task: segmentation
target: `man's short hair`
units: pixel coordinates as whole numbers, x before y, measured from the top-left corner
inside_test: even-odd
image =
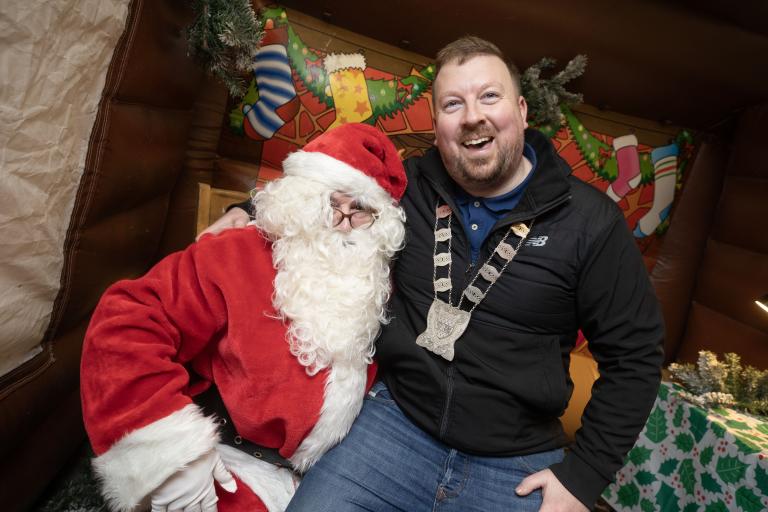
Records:
[[[493,43],[477,36],[467,35],[456,40],[448,44],[438,51],[436,58],[436,65],[435,80],[443,66],[455,61],[460,65],[474,57],[482,55],[496,56],[506,64],[518,93],[521,94],[520,75],[518,68],[511,62],[506,59],[502,51]]]

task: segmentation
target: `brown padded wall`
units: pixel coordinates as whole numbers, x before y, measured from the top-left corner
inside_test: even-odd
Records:
[[[219,81],[207,76],[202,82],[194,105],[182,173],[171,196],[171,202],[160,247],[157,254],[157,259],[170,253],[182,249],[191,243],[195,237],[199,183],[212,184],[215,164],[218,159],[217,147],[222,130],[222,126],[226,124],[225,111],[227,104],[227,90]]]
[[[721,189],[727,160],[727,147],[720,142],[706,141],[701,144],[680,197],[672,214],[670,228],[665,237],[651,275],[651,279],[661,304],[666,330],[664,348],[666,365],[676,360],[682,338],[684,334],[700,263],[714,214],[712,205],[716,203]]]
[[[118,279],[135,276],[151,266],[161,236],[170,195],[181,171],[191,110],[201,75],[200,69],[188,58],[185,28],[193,16],[187,3],[172,0],[152,1],[135,0],[131,5],[137,17],[126,29],[125,47],[117,50],[111,66],[98,118],[92,135],[84,173],[78,193],[65,247],[66,260],[63,275],[63,286],[56,303],[51,327],[52,335],[63,317],[70,324],[76,323],[83,310],[89,310],[107,286]]]
[[[762,368],[768,368],[768,315],[756,306],[752,301],[768,292],[768,229],[764,226],[768,215],[768,167],[762,154],[764,141],[768,133],[768,105],[749,110],[741,117],[735,136],[724,185],[709,235],[694,295],[694,312],[688,320],[678,359],[682,361],[694,360],[699,349],[708,349],[717,353],[736,352],[740,354],[743,362]]]
[[[764,179],[768,176],[768,170],[766,170],[765,149],[765,141],[768,134],[768,104],[764,104],[748,110],[740,117],[734,140],[733,150],[729,162],[728,176],[752,177]]]
[[[699,350],[709,350],[719,354],[733,352],[740,355],[743,363],[762,368],[766,368],[765,361],[765,333],[749,326],[698,302],[694,301],[691,306],[691,312],[688,321],[686,335],[678,353],[678,361],[685,362],[693,362],[697,359]]]
[[[87,215],[80,225],[76,257],[82,264],[73,265],[69,274],[70,281],[77,284],[66,289],[66,311],[62,314],[59,329],[68,329],[89,315],[100,295],[96,291],[101,290],[119,278],[134,277],[143,273],[152,262],[161,238],[170,195],[180,172],[190,115],[188,111],[125,103],[116,100],[111,102],[110,115],[111,121],[104,134],[104,145],[99,164],[100,174],[87,191],[90,195]]]
[[[105,147],[99,163],[100,167],[112,170],[103,174],[93,186],[93,196],[90,201],[87,225],[119,212],[133,209],[148,198],[165,194],[174,187],[177,176],[168,169],[180,169],[181,161],[180,149],[185,147],[191,112],[183,109],[171,109],[123,102],[115,99],[110,108],[110,123],[104,135]]]
[[[738,176],[728,174],[725,181],[716,217],[712,226],[711,237],[721,242],[731,244],[763,254],[768,253],[768,227],[765,223],[768,218],[768,177]],[[768,162],[761,162],[758,168],[766,169]],[[765,127],[766,135],[768,135],[768,127]]]
[[[70,369],[78,367],[80,358],[80,343],[85,325],[81,328],[70,330],[57,348],[55,364],[51,365],[42,378],[32,379],[16,392],[10,394],[0,402],[0,434],[2,453],[0,464],[0,496],[10,499],[12,504],[17,498],[3,496],[13,489],[6,486],[6,477],[12,479],[17,470],[13,465],[6,465],[8,461],[18,458],[35,458],[32,452],[26,454],[19,448],[27,443],[26,436],[51,415],[51,411],[65,395],[60,389],[78,392],[78,375]],[[38,460],[42,466],[50,462],[44,454]],[[40,475],[45,475],[48,468],[40,467]],[[82,427],[78,421],[79,436],[82,436]],[[29,439],[32,445],[41,440]],[[72,449],[71,443],[63,448],[68,450]],[[51,386],[54,381],[57,387]],[[71,429],[63,422],[64,427]],[[21,491],[26,487],[22,484]]]
[[[82,230],[83,236],[78,244],[77,255],[83,265],[74,265],[70,273],[72,285],[66,298],[68,305],[59,325],[59,331],[64,332],[89,317],[101,294],[107,286],[119,279],[135,277],[144,273],[153,259],[162,233],[163,220],[168,208],[168,196],[166,195],[149,198],[143,203],[96,221]]]
[[[768,257],[763,253],[749,250],[739,246],[721,242],[710,237],[697,281],[695,301],[713,309],[737,322],[768,333],[768,314],[763,313],[754,303],[754,299],[764,294],[768,285]]]
[[[151,266],[164,223],[168,199],[181,170],[191,109],[202,72],[188,57],[185,30],[192,16],[187,3],[170,0],[153,1],[135,0],[130,7],[135,17],[126,28],[124,46],[119,46],[111,64],[100,109],[91,138],[83,177],[79,189],[65,246],[65,266],[62,278],[62,288],[56,303],[50,331],[53,337],[62,318],[71,324],[79,312],[92,306],[107,286],[120,278],[133,277]],[[83,291],[78,301],[69,300],[70,295],[77,295],[78,290]],[[94,271],[99,274],[98,280],[88,276]]]
[[[57,341],[55,362],[40,376],[27,382],[15,392],[0,401],[0,437],[3,454],[0,463],[0,496],[3,500],[3,511],[23,510],[34,501],[49,481],[80,445],[84,436],[79,399],[78,373],[74,371],[79,367],[81,342],[86,325],[84,321],[80,326],[69,331]]]
[[[202,75],[199,66],[187,56],[188,50],[186,35],[187,26],[192,20],[192,13],[189,6],[190,2],[174,0],[134,0],[131,7],[141,17],[136,23],[126,27],[130,48],[113,58],[115,70],[120,75],[116,78],[114,99],[144,105],[154,105],[169,109],[188,110],[195,100]]]
[[[78,375],[82,337],[92,307],[107,286],[118,279],[142,274],[154,263],[164,226],[171,194],[182,168],[191,113],[203,72],[187,55],[186,27],[192,18],[190,3],[173,0],[135,0],[131,3],[125,30],[114,53],[91,137],[84,169],[65,242],[62,281],[45,340],[46,352],[16,374],[18,381],[0,391],[9,390],[0,402],[0,502],[4,511],[26,510],[85,439],[79,405]],[[41,371],[41,360],[49,364]]]

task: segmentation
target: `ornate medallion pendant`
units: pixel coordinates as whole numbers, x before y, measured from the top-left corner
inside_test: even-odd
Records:
[[[417,345],[421,346],[442,357],[449,361],[454,359],[454,345],[456,341],[465,331],[469,323],[471,314],[435,298],[429,309],[427,319],[427,326],[424,332],[419,335],[416,340]]]

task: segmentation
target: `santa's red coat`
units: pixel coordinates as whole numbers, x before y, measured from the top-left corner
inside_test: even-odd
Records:
[[[262,446],[278,448],[282,456],[305,468],[348,431],[373,374],[373,368],[364,366],[327,369],[311,377],[289,351],[285,327],[271,304],[275,271],[269,242],[253,227],[205,237],[184,251],[167,257],[140,279],[118,282],[106,291],[94,313],[85,340],[81,368],[81,390],[85,424],[96,456],[94,465],[114,509],[132,510],[169,476],[217,445],[216,420],[203,416],[191,397],[215,382],[240,435]],[[253,510],[254,498],[242,483],[249,469],[230,467],[238,478],[240,499],[225,498],[220,504],[220,510]],[[314,430],[324,404],[330,413],[323,412],[323,428]]]

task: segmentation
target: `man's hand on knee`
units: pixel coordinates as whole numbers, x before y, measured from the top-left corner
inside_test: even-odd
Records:
[[[518,495],[525,496],[529,494],[536,489],[541,489],[543,499],[540,512],[588,512],[589,510],[563,486],[551,470],[545,469],[529,476],[522,481],[515,491]]]

